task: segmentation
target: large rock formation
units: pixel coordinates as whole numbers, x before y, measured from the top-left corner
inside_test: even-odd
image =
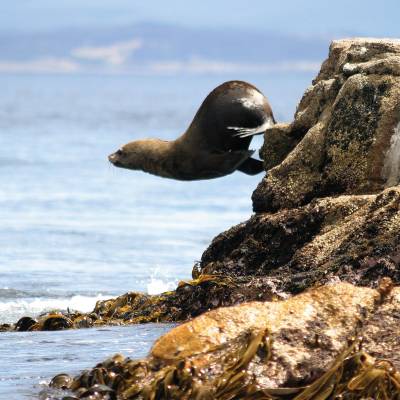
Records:
[[[398,184],[400,177],[400,161],[398,155],[400,148],[400,40],[351,39],[332,42],[328,59],[323,64],[320,72],[301,100],[292,123],[288,125],[279,125],[266,133],[264,146],[261,152],[269,171],[252,196],[255,212],[269,212],[284,208],[291,208],[303,205],[315,198],[341,194],[357,194],[376,193],[386,187]]]
[[[400,189],[397,185],[400,180],[400,41],[359,39],[332,42],[328,59],[323,64],[320,72],[301,100],[292,123],[278,125],[266,132],[264,145],[261,151],[268,172],[252,196],[256,213],[250,220],[231,229],[217,237],[203,255],[200,267],[200,273],[236,276],[269,276],[271,290],[277,293],[296,293],[314,284],[338,279],[373,287],[380,276],[388,276],[400,283],[400,217],[399,213]]]

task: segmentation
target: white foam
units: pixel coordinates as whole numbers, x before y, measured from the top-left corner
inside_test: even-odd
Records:
[[[400,180],[400,121],[395,128],[390,142],[390,146],[386,154],[382,171],[382,175],[386,181],[386,187],[394,186],[399,184]]]
[[[92,311],[97,301],[106,299],[111,297],[99,294],[99,295],[91,297],[78,295],[67,298],[56,298],[58,299],[45,298],[19,299],[11,301],[0,302],[0,323],[11,323],[15,322],[20,318],[24,316],[36,317],[42,313],[54,310],[66,310],[68,309],[83,312],[88,312]]]
[[[147,293],[151,295],[155,295],[158,294],[175,289],[177,285],[176,282],[169,281],[167,282],[157,278],[152,277],[149,283],[147,283]]]

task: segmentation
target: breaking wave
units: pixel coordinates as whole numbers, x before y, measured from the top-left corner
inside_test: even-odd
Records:
[[[0,323],[13,323],[23,316],[29,316],[36,319],[40,314],[54,310],[60,311],[73,310],[84,312],[90,312],[94,307],[97,301],[106,299],[111,297],[100,295],[90,296],[76,295],[71,297],[57,298],[40,298],[36,297],[30,298],[17,298],[12,300],[0,301]]]

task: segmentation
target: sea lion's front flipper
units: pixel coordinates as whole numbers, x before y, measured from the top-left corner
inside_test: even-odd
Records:
[[[243,163],[236,169],[246,174],[251,175],[255,175],[264,171],[264,167],[263,162],[257,159],[251,158],[246,159]]]
[[[238,151],[208,153],[203,157],[198,158],[200,162],[196,167],[198,175],[198,179],[209,179],[223,176],[229,174],[233,172],[248,159],[254,154],[254,150],[243,150]]]

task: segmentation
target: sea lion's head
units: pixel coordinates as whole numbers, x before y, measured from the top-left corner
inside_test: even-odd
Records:
[[[120,149],[108,156],[109,160],[114,166],[134,170],[144,170],[148,169],[149,164],[156,162],[159,157],[164,141],[157,139],[147,139],[141,140],[133,141],[122,146]]]
[[[115,166],[117,167],[135,170],[142,169],[143,161],[145,160],[147,152],[147,140],[139,140],[128,143],[124,145],[119,149],[115,152],[108,156],[109,161]]]

